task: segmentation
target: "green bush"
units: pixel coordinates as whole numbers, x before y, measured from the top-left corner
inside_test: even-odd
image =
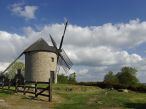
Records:
[[[65,84],[76,84],[76,73],[73,73],[68,76],[63,75],[65,74],[58,74],[58,83]]]

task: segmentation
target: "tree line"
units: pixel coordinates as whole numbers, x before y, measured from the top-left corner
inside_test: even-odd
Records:
[[[103,82],[111,84],[120,84],[133,86],[138,84],[139,82],[138,78],[136,77],[137,69],[132,67],[124,66],[126,67],[122,67],[120,71],[121,72],[116,73],[116,74],[111,71],[110,71],[105,75],[104,80]]]
[[[111,71],[108,72],[104,77],[104,78],[103,82],[109,84],[120,84],[134,86],[132,85],[137,85],[139,82],[138,78],[136,77],[137,69],[132,67],[124,66],[126,67],[122,67],[120,71],[116,73],[115,73]],[[23,78],[24,77],[25,67],[24,63],[20,62],[16,62],[7,72],[5,75],[1,74],[0,73],[0,78],[1,78],[5,77],[6,79],[15,80],[17,78],[21,78],[19,77]],[[66,84],[68,83],[73,84],[77,83],[76,77],[77,77],[75,72],[71,74],[67,76],[68,75],[62,74],[58,74],[58,83]],[[21,74],[16,71],[19,69],[21,69]]]

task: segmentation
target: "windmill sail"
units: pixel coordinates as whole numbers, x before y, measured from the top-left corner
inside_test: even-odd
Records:
[[[63,49],[62,50],[58,50],[59,51],[58,54],[57,59],[58,65],[62,67],[63,68],[65,72],[69,72],[68,71],[72,66],[73,64]],[[54,40],[50,34],[50,38],[52,43],[57,50],[57,46],[57,45],[55,41]],[[58,70],[57,70],[58,72],[60,71]],[[61,52],[60,53],[60,51],[61,51]],[[58,68],[59,68],[59,67],[58,66]]]
[[[71,68],[73,64],[63,49],[62,48],[62,52],[60,54],[60,58],[62,58],[58,61],[60,61],[60,64],[63,68],[65,72],[69,72],[67,71],[71,69],[69,68]]]
[[[57,54],[57,62],[58,66],[56,66],[60,69],[59,67],[61,66],[67,74],[68,70],[69,71],[73,64],[65,52],[62,48],[62,46],[65,34],[68,22],[68,20],[65,24],[64,32],[63,33],[60,44],[59,48],[58,50],[57,45],[55,41],[54,40],[50,34],[50,38],[53,45],[57,50],[58,51]],[[59,70],[58,71],[59,73]]]
[[[59,48],[61,50],[64,38],[64,37],[66,30],[68,22],[69,21],[66,21],[65,26],[65,27],[62,37]]]
[[[49,34],[51,41],[54,47],[57,49],[57,44],[56,43],[50,34]]]
[[[1,73],[4,73],[16,62],[23,54],[24,53],[21,53],[9,66]]]

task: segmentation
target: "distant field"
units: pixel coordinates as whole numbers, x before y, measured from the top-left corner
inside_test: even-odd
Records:
[[[0,90],[0,109],[49,109],[47,108],[52,109],[146,109],[146,94],[144,93],[128,92],[130,93],[118,92],[116,90],[110,91],[104,90],[106,89],[101,89],[97,87],[82,86],[74,85],[68,85],[58,84],[53,86],[53,101],[50,103],[47,102],[47,98],[41,97],[40,96],[37,100],[35,99],[31,99],[31,95],[28,95],[24,96],[20,93],[21,94],[12,94],[14,93],[8,94],[8,92],[7,91],[3,92],[5,91]]]

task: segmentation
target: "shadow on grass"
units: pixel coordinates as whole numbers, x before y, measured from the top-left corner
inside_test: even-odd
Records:
[[[125,107],[129,108],[138,109],[146,109],[146,103],[127,103],[126,102]]]

